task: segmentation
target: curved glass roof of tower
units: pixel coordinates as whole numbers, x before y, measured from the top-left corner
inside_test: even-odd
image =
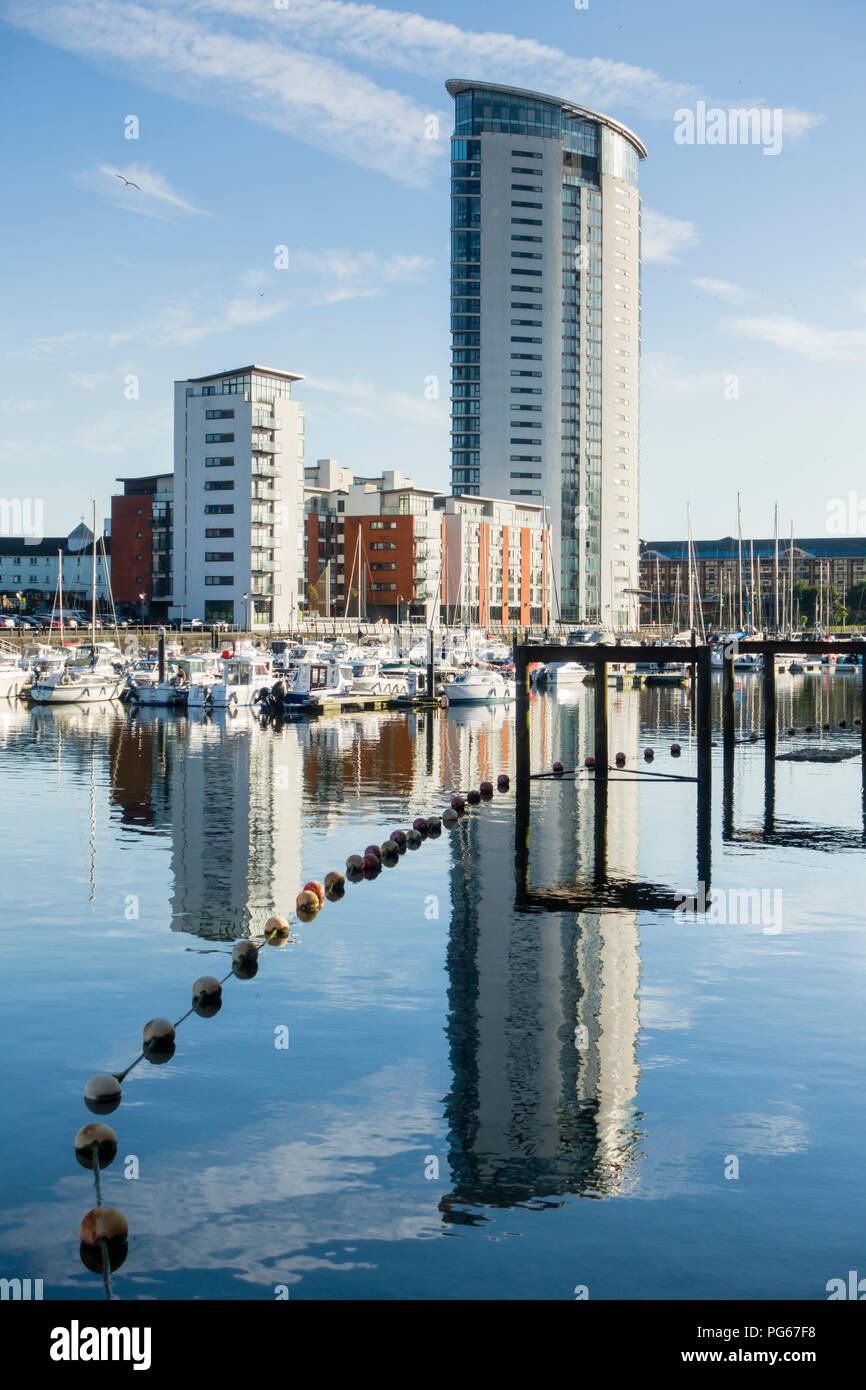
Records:
[[[622,123],[567,100],[498,84],[451,79],[445,85],[455,101],[451,189],[452,493],[528,500],[544,505],[550,523],[554,613],[564,619],[628,626],[638,579],[637,455],[640,294],[640,232],[639,163],[648,153],[639,138]]]

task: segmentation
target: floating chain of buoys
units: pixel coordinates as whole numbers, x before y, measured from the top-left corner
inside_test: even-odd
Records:
[[[123,1084],[131,1071],[143,1060],[162,1065],[174,1056],[177,1029],[193,1013],[208,1019],[222,1008],[222,985],[233,976],[242,980],[252,979],[258,972],[260,944],[283,945],[291,938],[291,923],[276,914],[268,919],[262,933],[237,941],[232,948],[232,971],[220,980],[213,976],[200,976],[192,986],[192,1007],[176,1022],[157,1016],[144,1025],[142,1052],[123,1070],[116,1073],[98,1073],[89,1079],[83,1091],[86,1108],[97,1114],[110,1114],[122,1104]],[[394,867],[407,850],[417,850],[426,838],[439,838],[443,826],[454,827],[465,813],[467,805],[478,805],[494,796],[493,782],[483,781],[477,790],[455,794],[441,816],[416,817],[410,830],[396,829],[382,845],[369,845],[363,855],[349,855],[345,877],[335,870],[326,874],[323,882],[309,880],[296,898],[297,920],[307,923],[314,919],[326,900],[337,902],[344,896],[346,877],[351,883],[377,877],[383,866]],[[107,1124],[91,1122],[78,1131],[73,1145],[78,1163],[94,1172],[97,1204],[84,1216],[80,1228],[80,1256],[87,1270],[102,1274],[108,1299],[112,1297],[110,1276],[127,1258],[129,1229],[126,1217],[117,1207],[103,1205],[101,1173],[116,1158],[118,1141],[115,1131]],[[509,775],[500,773],[496,785],[501,794],[510,790]]]
[[[637,766],[629,767],[627,755],[623,752],[617,752],[613,763],[608,766],[607,773],[624,773],[628,774],[612,780],[625,781],[648,778],[656,780],[678,782],[696,782],[697,778],[680,774],[652,772]],[[531,780],[559,780],[586,776],[587,780],[595,780],[594,774],[598,771],[595,756],[589,755],[585,758],[582,766],[569,769],[565,767],[561,761],[555,761],[550,771],[531,774]],[[678,743],[673,743],[670,749],[671,756],[678,759],[681,755],[682,749]],[[653,762],[655,755],[653,748],[646,748],[643,755],[645,762]]]

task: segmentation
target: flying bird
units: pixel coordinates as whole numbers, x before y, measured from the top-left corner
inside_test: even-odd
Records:
[[[119,173],[115,173],[115,177],[117,177],[123,181],[126,186],[130,186],[139,190],[140,191],[140,186],[129,180]]]

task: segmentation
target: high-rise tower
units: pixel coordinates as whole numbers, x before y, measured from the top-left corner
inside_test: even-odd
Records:
[[[639,535],[640,202],[637,170],[647,151],[638,138],[619,122],[559,99],[498,85],[451,79],[446,87],[455,100],[451,199],[452,491],[542,502],[551,525],[552,611],[567,621],[636,626]]]

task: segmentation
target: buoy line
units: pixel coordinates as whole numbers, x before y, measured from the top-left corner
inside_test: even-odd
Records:
[[[191,1007],[175,1022],[157,1016],[144,1025],[142,1052],[121,1072],[96,1074],[87,1081],[83,1095],[86,1106],[95,1114],[111,1114],[122,1102],[122,1086],[131,1071],[145,1058],[155,1064],[168,1062],[174,1054],[176,1031],[193,1013],[209,1019],[222,1008],[222,986],[232,977],[249,980],[257,974],[260,944],[281,945],[291,940],[291,922],[274,914],[266,920],[264,931],[236,941],[232,949],[232,970],[220,980],[213,976],[202,976],[194,982]],[[100,1173],[116,1158],[118,1141],[115,1131],[105,1123],[91,1122],[78,1131],[74,1143],[76,1158],[82,1166],[93,1169],[97,1203],[83,1218],[80,1227],[80,1257],[88,1270],[102,1273],[108,1300],[112,1298],[110,1274],[125,1262],[128,1251],[128,1222],[121,1210],[103,1203]],[[441,817],[416,817],[410,830],[395,830],[381,846],[368,846],[364,856],[349,855],[346,876],[351,883],[377,877],[383,865],[394,866],[407,849],[418,849],[426,838],[439,838],[443,824],[453,829],[469,807],[493,799],[493,782],[485,781],[465,794],[455,793]],[[305,923],[313,921],[326,900],[338,901],[345,895],[344,875],[330,870],[323,883],[311,879],[296,897],[297,920]],[[510,790],[510,777],[503,773],[497,779],[497,789],[504,794]]]

